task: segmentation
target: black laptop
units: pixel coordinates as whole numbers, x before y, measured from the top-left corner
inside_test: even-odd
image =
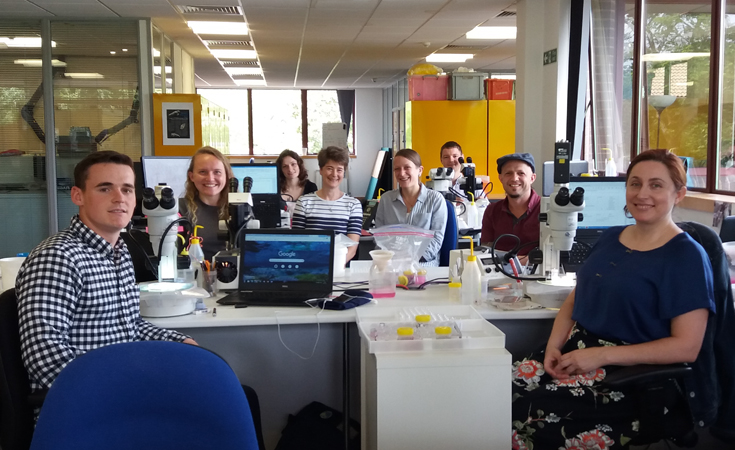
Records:
[[[242,304],[256,306],[309,306],[304,302],[311,299],[328,297],[333,289],[334,232],[323,230],[254,229],[244,229],[241,236],[238,278],[238,290],[217,301],[221,305],[233,305]]]

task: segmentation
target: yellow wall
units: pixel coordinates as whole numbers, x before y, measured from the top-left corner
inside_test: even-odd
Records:
[[[430,168],[441,167],[440,148],[446,142],[452,140],[458,142],[462,147],[465,157],[471,157],[476,166],[476,175],[490,175],[494,194],[503,194],[502,188],[499,183],[495,162],[500,156],[515,152],[515,100],[482,100],[480,101],[415,101],[406,103],[406,146],[418,152],[421,156],[424,167],[424,180]]]

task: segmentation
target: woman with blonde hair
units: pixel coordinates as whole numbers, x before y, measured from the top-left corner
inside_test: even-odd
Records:
[[[228,206],[226,186],[233,173],[229,162],[222,153],[213,147],[206,146],[199,149],[192,157],[187,174],[187,180],[185,186],[185,197],[179,204],[179,211],[182,216],[190,220],[193,226],[198,225],[204,227],[196,233],[202,237],[202,248],[206,259],[210,261],[217,252],[225,249],[226,240],[218,240],[217,235],[219,220],[226,220],[228,216]]]

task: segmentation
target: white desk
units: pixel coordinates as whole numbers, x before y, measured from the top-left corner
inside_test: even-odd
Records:
[[[231,306],[218,306],[213,298],[205,301],[209,308],[217,307],[217,316],[213,318],[211,313],[167,318],[150,319],[155,325],[179,330],[190,335],[201,345],[218,353],[228,362],[243,383],[252,386],[260,396],[264,438],[268,449],[274,448],[286,423],[288,414],[293,414],[313,400],[317,400],[339,410],[343,410],[342,401],[344,324],[356,322],[355,310],[320,312],[306,308],[286,308],[252,307],[237,309]],[[506,347],[515,358],[519,358],[543,343],[548,336],[556,311],[544,310],[506,312],[489,307],[479,309],[480,313],[506,334]],[[377,305],[364,305],[359,308],[379,308],[384,305],[412,307],[446,304],[446,285],[430,286],[424,291],[398,291],[395,299],[381,299]],[[355,382],[350,383],[350,417],[360,418],[360,341],[355,325],[346,326],[350,353],[348,376]],[[281,341],[303,356],[309,356],[318,334],[319,341],[313,356],[305,360],[285,348]],[[427,278],[431,279],[445,276],[447,268],[431,268]],[[367,274],[351,274],[342,281],[367,280]]]

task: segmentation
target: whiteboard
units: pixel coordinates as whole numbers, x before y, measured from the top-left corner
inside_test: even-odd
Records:
[[[174,192],[175,197],[180,198],[185,195],[185,183],[187,179],[187,174],[191,158],[187,156],[175,157],[153,156],[142,156],[141,160],[144,178],[144,186],[153,188],[157,185],[162,184],[166,184],[171,187]]]

